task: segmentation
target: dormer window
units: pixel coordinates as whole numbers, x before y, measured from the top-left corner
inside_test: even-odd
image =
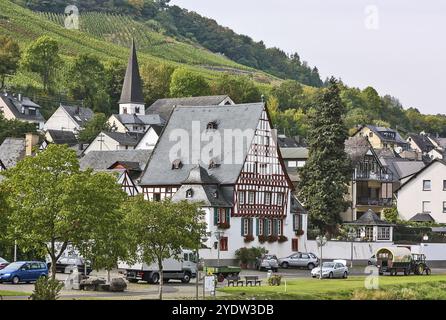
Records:
[[[183,165],[180,159],[175,160],[172,164],[172,170],[174,170],[181,169]]]
[[[216,121],[211,121],[213,122],[209,122],[207,126],[207,130],[214,130],[218,129],[218,125]]]
[[[217,168],[220,167],[220,164],[214,159],[210,161],[209,165],[209,169]]]
[[[193,196],[193,189],[188,189],[186,192],[186,198],[192,198]]]

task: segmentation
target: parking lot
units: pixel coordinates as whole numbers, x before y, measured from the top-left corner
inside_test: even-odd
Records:
[[[126,291],[121,293],[99,292],[72,290],[62,290],[61,295],[61,299],[116,299],[120,300],[127,299],[131,300],[150,299],[157,299],[158,295],[158,285],[151,285],[143,282],[136,284],[129,283]],[[195,279],[192,279],[191,283],[187,284],[183,284],[180,282],[172,281],[164,285],[164,299],[190,299],[196,297],[196,288]],[[310,278],[310,271],[302,269],[279,269],[278,274],[282,276],[284,280],[290,280],[300,278]],[[34,289],[34,284],[20,284],[16,285],[4,283],[0,285],[0,291],[10,291],[31,293]],[[262,281],[262,285],[266,285],[267,272],[262,272],[255,270],[243,270],[239,276],[243,279],[244,276],[258,276]],[[356,267],[350,270],[350,275],[365,275],[365,267]],[[441,269],[433,269],[432,274],[446,274],[446,268]],[[91,276],[97,276],[106,278],[106,272],[92,272]],[[29,295],[24,296],[6,297],[2,299],[28,299]],[[57,273],[57,279],[63,281],[67,279],[68,275]],[[203,286],[201,281],[199,281],[199,294],[201,298],[203,294]],[[116,271],[112,273],[112,277],[122,276]],[[226,281],[218,284],[219,287],[226,286]],[[221,296],[225,294],[219,292],[218,295]]]

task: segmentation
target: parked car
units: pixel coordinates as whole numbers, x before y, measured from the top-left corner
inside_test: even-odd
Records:
[[[274,255],[269,254],[265,254],[258,258],[257,259],[255,265],[256,269],[261,271],[264,270],[271,270],[275,272],[277,272],[279,267],[278,258]]]
[[[377,265],[377,262],[376,255],[372,255],[368,260],[368,265],[372,265],[375,266]]]
[[[48,277],[48,268],[44,262],[34,261],[23,261],[21,262],[14,262],[10,264],[6,267],[0,271],[0,283],[7,282],[12,282],[13,284],[17,284],[21,282],[29,283],[30,282],[35,281],[41,277]]]
[[[0,270],[4,269],[8,264],[9,266],[9,262],[4,259],[0,257]]]
[[[314,268],[319,265],[319,259],[315,254],[311,253],[305,253],[299,252],[288,256],[289,257],[279,259],[279,264],[282,268],[297,267],[304,268],[308,268],[310,271]]]
[[[56,272],[59,273],[70,273],[73,268],[77,266],[78,270],[81,274],[85,274],[85,266],[84,259],[80,257],[76,256],[66,256],[59,258],[59,259],[56,264]],[[91,274],[92,269],[88,262],[87,263],[87,275]],[[51,263],[48,263],[47,266],[50,271],[51,268]]]
[[[348,267],[343,262],[334,260],[336,261],[330,262],[324,262],[322,265],[322,278],[347,278],[349,273]],[[311,272],[311,276],[314,278],[321,278],[321,267],[316,267],[318,268],[314,268]]]

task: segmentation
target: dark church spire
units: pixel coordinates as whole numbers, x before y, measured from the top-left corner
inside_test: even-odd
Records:
[[[130,57],[129,56],[128,64],[122,90],[121,97],[119,103],[122,104],[127,104],[131,103],[138,104],[144,104],[144,99],[142,89],[142,85],[140,76],[134,39],[132,39],[132,43]]]

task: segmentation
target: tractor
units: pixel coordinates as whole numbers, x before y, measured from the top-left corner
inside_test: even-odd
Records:
[[[431,274],[431,270],[429,266],[427,266],[426,262],[426,258],[424,254],[412,254],[411,268],[411,272],[412,272],[417,275],[421,275],[424,274],[429,275]]]

